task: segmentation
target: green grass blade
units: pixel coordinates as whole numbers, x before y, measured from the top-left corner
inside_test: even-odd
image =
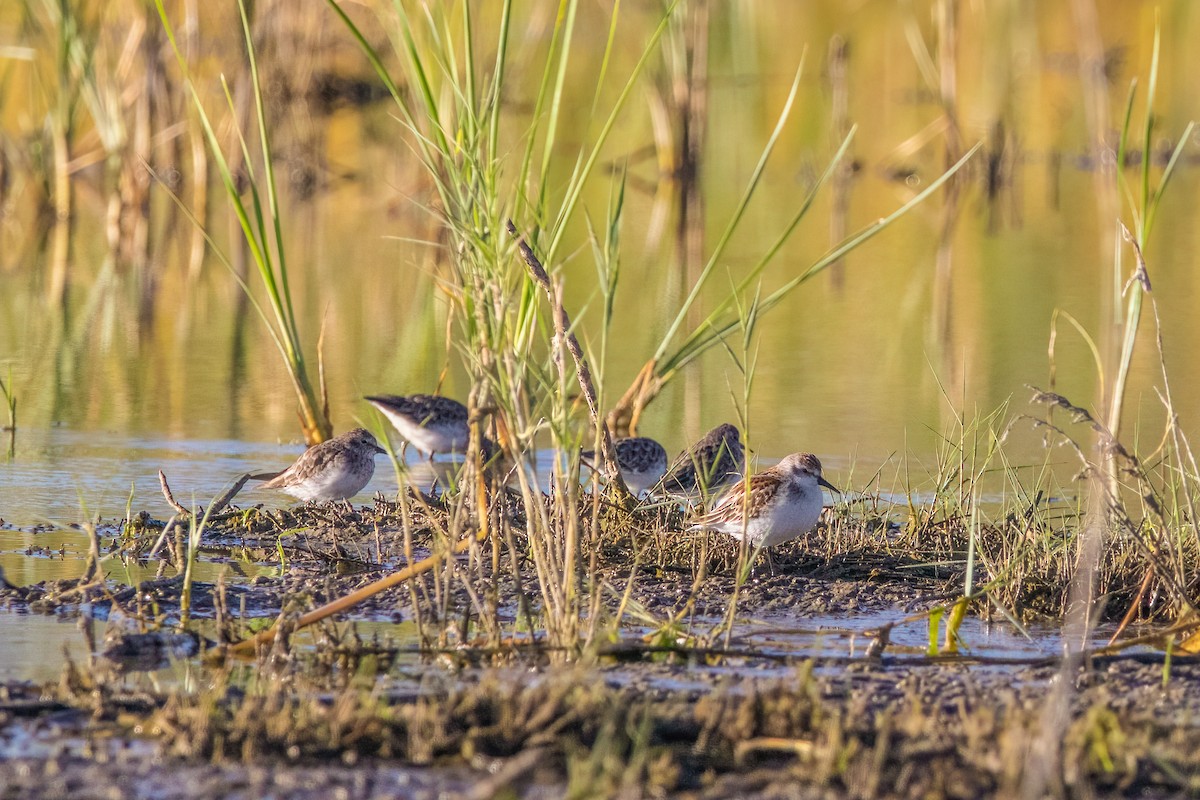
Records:
[[[450,155],[453,151],[445,136],[438,104],[434,96],[427,71],[416,43],[408,16],[401,3],[397,0],[395,5],[401,25],[401,31],[412,74],[416,79],[418,89],[423,100],[427,118],[431,124],[435,143],[439,153]]]
[[[567,227],[566,223],[572,217],[587,179],[591,174],[605,143],[639,76],[652,55],[657,44],[666,30],[670,20],[678,6],[680,0],[676,0],[668,8],[659,24],[651,36],[632,70],[615,103],[596,138],[592,148],[576,180],[572,181],[555,221],[554,232],[550,242],[546,249],[545,262],[548,267],[552,263]]]
[[[278,263],[268,260],[265,265],[272,278],[278,273],[281,291],[273,298],[273,302],[279,302],[282,311],[281,322],[286,326],[287,334],[286,338],[295,343],[300,342],[290,292],[274,165],[256,56],[245,0],[237,0],[241,18],[249,62],[263,166],[267,186],[268,216],[272,223],[275,245],[274,256]],[[265,240],[266,224],[259,212],[259,228]],[[301,350],[296,346],[294,358],[302,362]]]
[[[738,283],[733,291],[718,303],[712,310],[704,322],[690,333],[678,350],[683,351],[691,348],[697,340],[705,338],[707,330],[721,318],[729,308],[734,296],[738,293],[745,291],[761,274],[794,233],[799,224],[808,212],[820,191],[832,176],[843,159],[856,132],[856,128],[851,128],[838,150],[823,173],[810,189],[797,211],[781,233],[755,264]],[[664,344],[668,343],[664,336]]]
[[[566,5],[566,14],[563,31],[563,46],[558,53],[558,65],[553,89],[550,95],[549,115],[547,119],[541,166],[542,178],[537,207],[537,215],[542,218],[545,213],[549,180],[550,164],[555,148],[559,118],[561,111],[571,48],[570,44],[576,18],[577,0],[570,0]]]
[[[497,51],[491,91],[491,102],[488,127],[488,155],[494,160],[499,159],[499,142],[500,112],[502,103],[505,69],[507,58],[512,11],[512,0],[505,0],[497,40]]]
[[[1138,207],[1142,210],[1141,224],[1137,232],[1139,245],[1144,247],[1146,243],[1146,216],[1149,212],[1150,192],[1150,178],[1153,144],[1154,105],[1156,96],[1158,69],[1160,57],[1160,27],[1156,21],[1147,93],[1146,109],[1143,133],[1143,155],[1141,169],[1140,203]]]
[[[803,273],[772,292],[762,301],[762,312],[767,311],[781,301],[794,289],[838,261],[854,249],[881,232],[898,219],[913,209],[939,188],[961,169],[981,147],[983,143],[978,143],[936,180],[891,214],[867,226],[825,254]],[[710,323],[705,335],[691,339],[681,348],[661,361],[658,372],[664,378],[689,363],[737,327],[737,320],[730,320],[719,324]]]
[[[667,348],[686,319],[691,309],[737,228],[753,196],[770,157],[788,119],[797,93],[805,59],[802,57],[777,122],[763,150],[731,218],[704,267],[663,337],[653,359],[661,360]]]
[[[532,170],[533,156],[537,139],[537,132],[540,126],[548,96],[554,62],[553,55],[562,36],[562,29],[565,16],[564,10],[568,0],[561,0],[549,44],[550,51],[545,63],[534,104],[530,129],[525,136],[525,147],[517,177],[516,186],[527,187]],[[525,204],[529,202],[522,192],[518,197],[515,212],[516,216],[524,216]],[[534,215],[539,225],[544,222],[544,215],[536,203]]]
[[[1183,152],[1190,142],[1196,125],[1195,121],[1190,121],[1186,127],[1170,157],[1151,200],[1145,225],[1146,236],[1148,237],[1164,193],[1168,184],[1175,173],[1178,162]]]

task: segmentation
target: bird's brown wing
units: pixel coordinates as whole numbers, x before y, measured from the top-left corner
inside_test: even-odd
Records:
[[[746,481],[742,480],[735,484],[710,511],[701,518],[700,524],[708,525],[737,522],[755,516],[772,501],[783,485],[776,475],[768,470],[750,477],[749,496],[747,497]],[[748,515],[746,511],[746,504],[749,500]]]
[[[264,484],[262,488],[279,488],[289,486],[301,478],[321,473],[342,455],[343,451],[335,447],[324,447],[317,445],[308,449],[290,466],[271,480]]]

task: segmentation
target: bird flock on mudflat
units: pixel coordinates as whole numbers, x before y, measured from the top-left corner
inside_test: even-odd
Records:
[[[670,462],[663,445],[648,437],[626,437],[613,441],[618,468],[627,487],[638,496],[692,503],[713,500],[710,506],[695,518],[692,529],[719,531],[756,548],[772,547],[804,534],[816,525],[824,503],[821,487],[840,493],[823,475],[821,461],[811,453],[792,453],[775,465],[752,475],[746,475],[746,456],[738,428],[726,422],[714,428]],[[263,488],[278,489],[306,502],[344,501],[361,491],[373,476],[375,455],[387,452],[370,432],[359,427],[310,448],[283,472],[258,474],[250,477],[264,479]],[[373,395],[364,398],[386,418],[405,442],[429,458],[439,454],[464,454],[470,445],[470,413],[462,403],[441,395],[417,394],[407,396]],[[487,462],[500,453],[498,445],[482,436],[480,446],[482,459]],[[597,454],[593,451],[581,452],[582,463],[596,469]]]

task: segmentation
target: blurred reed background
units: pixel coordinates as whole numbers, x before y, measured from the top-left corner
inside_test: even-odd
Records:
[[[1110,173],[1132,79],[1142,80],[1134,117],[1141,115],[1157,23],[1162,32],[1151,158],[1163,165],[1200,104],[1192,88],[1200,20],[1189,2],[792,3],[685,3],[638,81],[580,201],[588,214],[602,219],[620,175],[626,173],[618,285],[604,375],[611,403],[650,358],[727,221],[779,116],[802,54],[806,61],[794,107],[745,218],[699,299],[694,321],[720,300],[786,225],[853,125],[858,126],[847,157],[800,227],[762,275],[764,293],[784,284],[847,235],[904,204],[978,141],[984,145],[960,180],[792,294],[757,329],[759,353],[748,419],[763,456],[805,448],[843,465],[855,457],[875,465],[897,451],[931,455],[956,413],[988,413],[1010,397],[1020,407],[1032,382],[1104,408],[1092,352],[1060,316],[1052,363],[1047,355],[1056,311],[1066,312],[1091,334],[1105,363],[1115,362],[1122,305],[1113,288],[1114,224],[1122,202]],[[299,439],[294,393],[271,341],[226,268],[209,257],[202,238],[165,189],[194,211],[242,275],[249,267],[156,11],[145,3],[23,0],[0,5],[0,374],[20,405],[18,450],[50,426],[170,438]],[[324,362],[335,431],[366,415],[362,393],[430,391],[449,366],[443,391],[464,398],[470,386],[446,344],[445,252],[435,190],[369,66],[324,2],[256,2],[250,11],[279,188],[296,319],[311,361],[324,323]],[[1176,410],[1187,421],[1200,415],[1200,322],[1194,311],[1198,142],[1189,142],[1145,250],[1161,315]],[[627,75],[664,12],[660,3],[624,2],[607,63],[608,5],[580,4],[548,185],[566,185],[596,108],[607,109],[615,97],[593,97],[600,69]],[[219,78],[223,74],[242,128],[253,129],[252,93],[236,6],[166,2],[197,86],[222,141],[237,149]],[[697,360],[649,406],[640,428],[675,448],[734,413],[743,383],[729,352],[716,347]],[[517,162],[555,18],[553,3],[515,8],[500,129],[500,152]],[[576,311],[584,336],[604,309],[587,247],[559,253],[567,307]],[[1151,385],[1161,375],[1157,352],[1147,344],[1134,353],[1125,418],[1134,427],[1163,419]],[[385,58],[395,33],[367,1],[346,9]],[[496,47],[490,5],[477,4],[480,49]],[[1126,157],[1135,166],[1146,156],[1134,140]],[[587,241],[581,218],[574,244]]]

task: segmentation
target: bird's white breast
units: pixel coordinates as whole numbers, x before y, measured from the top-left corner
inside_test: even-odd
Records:
[[[761,534],[765,537],[762,542],[765,548],[788,541],[801,535],[811,529],[819,518],[823,504],[821,492],[818,486],[804,486],[800,491],[793,494],[776,496],[781,502],[776,502],[770,510],[769,524]]]

